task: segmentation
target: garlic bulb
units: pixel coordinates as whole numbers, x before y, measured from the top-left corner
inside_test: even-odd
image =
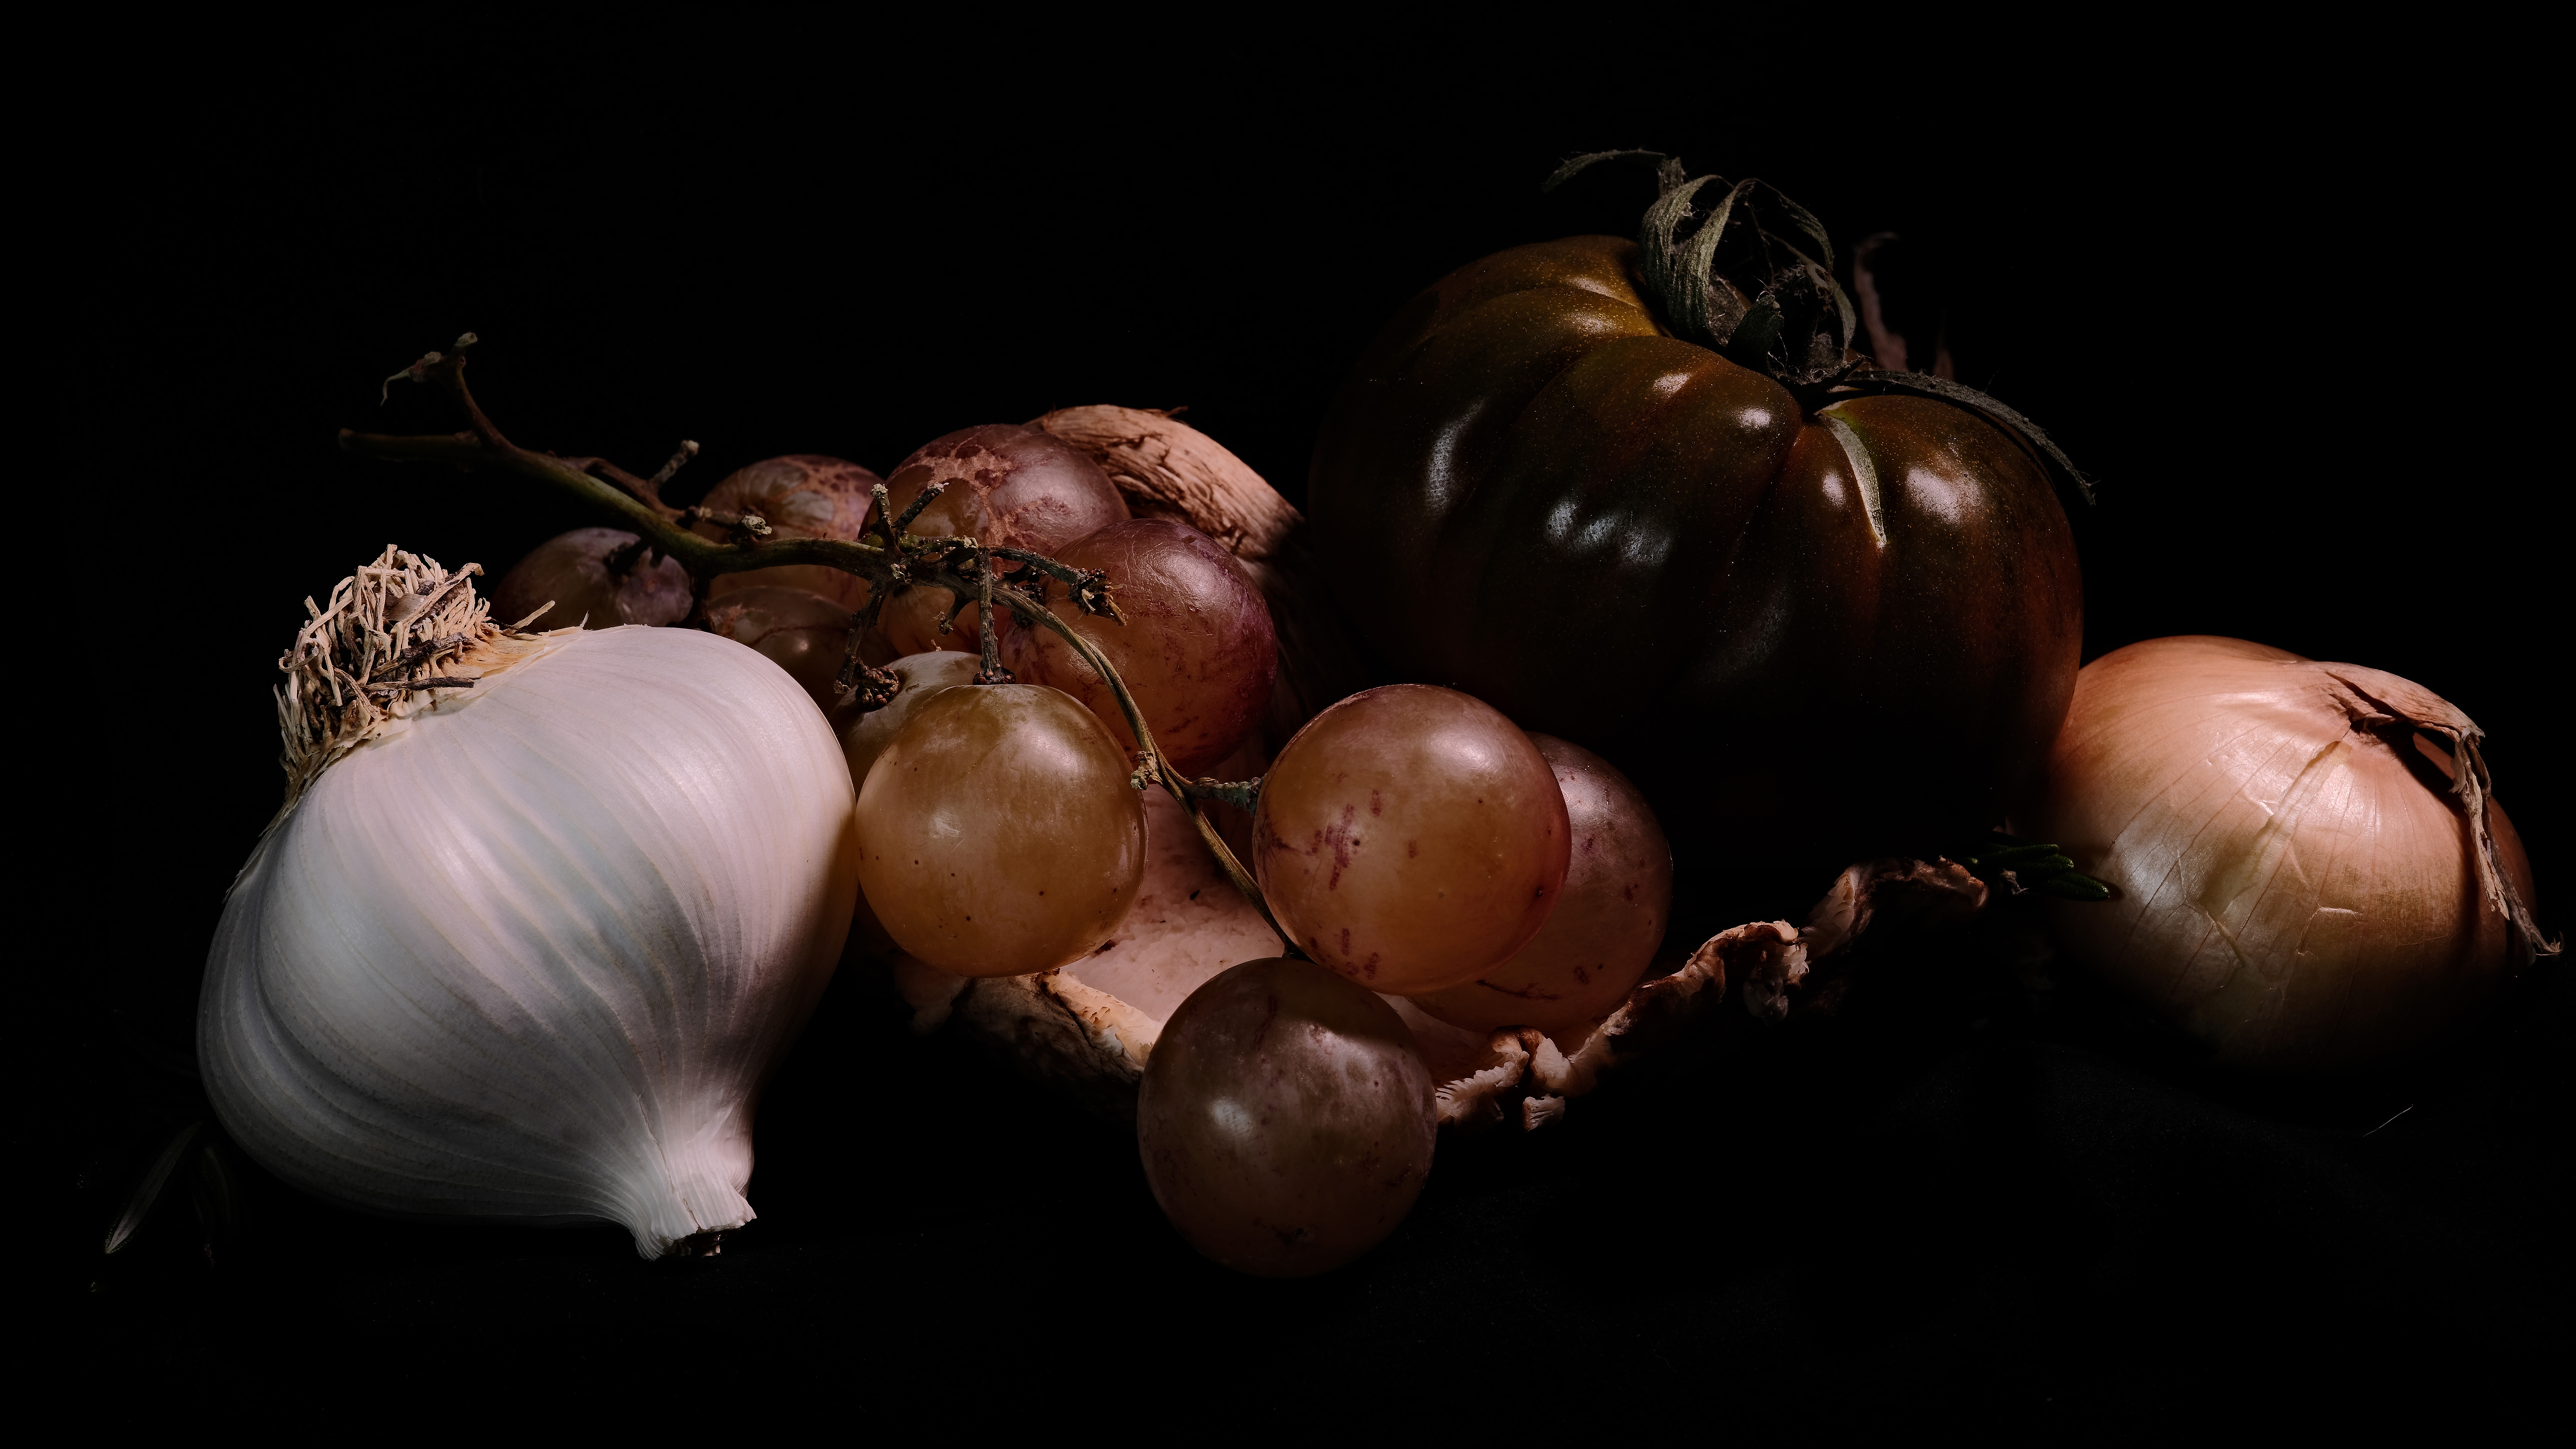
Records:
[[[759,1086],[830,976],[856,900],[853,790],[835,738],[796,682],[757,652],[698,631],[633,627],[524,636],[492,625],[465,575],[392,549],[335,591],[281,663],[290,798],[235,882],[211,951],[200,1011],[199,1052],[217,1115],[246,1151],[287,1181],[347,1205],[399,1215],[540,1221],[608,1218],[627,1227],[646,1258],[750,1220],[751,1118]]]

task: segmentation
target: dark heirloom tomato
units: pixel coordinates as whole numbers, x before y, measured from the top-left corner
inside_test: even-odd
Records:
[[[1882,849],[1931,849],[1953,832],[1991,825],[2030,787],[2068,707],[2080,653],[2080,580],[2069,528],[2046,468],[2022,442],[1970,404],[1891,390],[1932,381],[1866,370],[1823,330],[1811,355],[1760,371],[1676,335],[1649,295],[1638,243],[1602,236],[1519,247],[1461,268],[1407,305],[1361,358],[1328,415],[1314,457],[1309,504],[1337,596],[1402,677],[1457,687],[1528,727],[1599,749],[1645,788],[1681,851],[1824,867]]]

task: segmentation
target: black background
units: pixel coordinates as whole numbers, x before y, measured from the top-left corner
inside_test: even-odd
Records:
[[[706,445],[677,496],[770,454],[822,451],[881,468],[932,435],[1081,402],[1176,407],[1298,499],[1315,418],[1372,329],[1440,273],[1507,244],[1633,226],[1644,183],[1607,179],[1543,200],[1536,183],[1571,152],[1643,145],[1779,184],[1851,241],[1899,232],[1898,306],[1921,365],[1942,333],[1964,379],[2041,420],[2101,484],[2081,518],[2089,657],[2146,636],[2222,632],[2418,679],[2476,717],[2553,911],[2568,787],[2546,680],[2557,671],[2550,404],[2507,392],[2555,314],[2515,78],[2454,56],[2442,34],[2379,50],[2330,36],[2099,31],[2039,49],[2001,30],[1805,17],[1684,28],[1591,15],[1516,34],[1473,15],[1284,22],[1239,40],[1143,21],[904,28],[803,11],[629,11],[583,19],[417,10],[287,28],[71,36],[33,84],[34,318],[17,351],[51,388],[49,473],[19,521],[44,570],[20,649],[79,661],[72,700],[22,674],[28,795],[71,825],[68,849],[33,849],[47,938],[21,1042],[77,1056],[43,1091],[44,1277],[112,1416],[238,1393],[293,1361],[345,1386],[454,1385],[428,1407],[463,1413],[504,1392],[828,1393],[848,1405],[1120,1421],[1216,1388],[1240,1410],[1212,1432],[1310,1416],[1350,1433],[1408,1418],[1483,1435],[1551,1425],[1814,1423],[1855,1415],[2132,1426],[2238,1399],[2301,1417],[2438,1401],[2464,1412],[2536,1383],[2566,1309],[2567,984],[2543,968],[2471,1047],[2405,1076],[2306,1092],[2213,1078],[2097,1007],[1960,986],[1830,1033],[1721,1040],[1536,1137],[1453,1143],[1400,1235],[1354,1267],[1306,1284],[1253,1284],[1197,1262],[1154,1212],[1131,1147],[947,1036],[915,1041],[876,982],[841,980],[764,1111],[754,1225],[713,1261],[642,1265],[619,1232],[428,1229],[339,1215],[249,1173],[249,1225],[207,1256],[183,1203],[112,1261],[95,1246],[157,1144],[199,1100],[153,1060],[186,1049],[195,978],[229,878],[277,800],[272,663],[301,606],[387,542],[495,569],[583,516],[518,484],[341,456],[337,428],[449,429],[425,392],[379,379],[471,328],[477,393],[518,442],[653,468],[683,436]]]

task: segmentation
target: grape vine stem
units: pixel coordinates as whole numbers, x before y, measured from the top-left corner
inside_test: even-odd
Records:
[[[996,658],[991,605],[1000,603],[1030,624],[1060,636],[1109,686],[1139,746],[1139,771],[1180,803],[1222,870],[1282,941],[1285,955],[1304,956],[1277,921],[1256,883],[1203,811],[1201,798],[1236,798],[1180,776],[1165,759],[1127,686],[1103,651],[1049,608],[1042,598],[1047,577],[1069,580],[1068,591],[1080,612],[1119,619],[1105,579],[1017,549],[987,550],[974,539],[915,535],[908,527],[926,497],[888,524],[884,487],[878,486],[870,519],[876,539],[779,538],[758,518],[670,507],[659,496],[659,484],[674,468],[645,479],[594,457],[567,458],[523,448],[508,440],[482,409],[465,382],[466,351],[478,340],[467,332],[449,353],[431,352],[389,381],[405,378],[445,392],[469,425],[454,434],[409,436],[340,431],[344,451],[388,462],[444,462],[462,469],[490,469],[553,485],[633,531],[653,550],[677,561],[691,574],[701,616],[709,582],[722,573],[792,565],[826,565],[869,580],[871,597],[852,630],[852,653],[841,682],[879,705],[892,697],[893,678],[857,659],[857,640],[891,594],[907,587],[936,587],[950,592],[953,612],[971,598],[983,602],[978,623],[986,676],[1008,677]],[[1021,565],[1040,593],[1035,596],[998,578],[991,564],[997,554]],[[718,543],[686,526],[702,520],[726,529],[736,542]]]

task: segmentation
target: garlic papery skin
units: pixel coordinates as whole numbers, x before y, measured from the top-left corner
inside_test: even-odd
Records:
[[[517,637],[488,628],[475,686],[402,693],[306,780],[236,880],[210,954],[199,1023],[199,1054],[217,1116],[248,1153],[288,1182],[347,1205],[394,1215],[555,1222],[605,1218],[627,1226],[644,1257],[750,1221],[751,1120],[759,1087],[829,979],[856,900],[854,795],[837,740],[797,683],[759,653],[698,631],[636,627]],[[471,648],[435,675],[461,678],[479,656]],[[295,683],[306,693],[331,682],[310,668]]]

